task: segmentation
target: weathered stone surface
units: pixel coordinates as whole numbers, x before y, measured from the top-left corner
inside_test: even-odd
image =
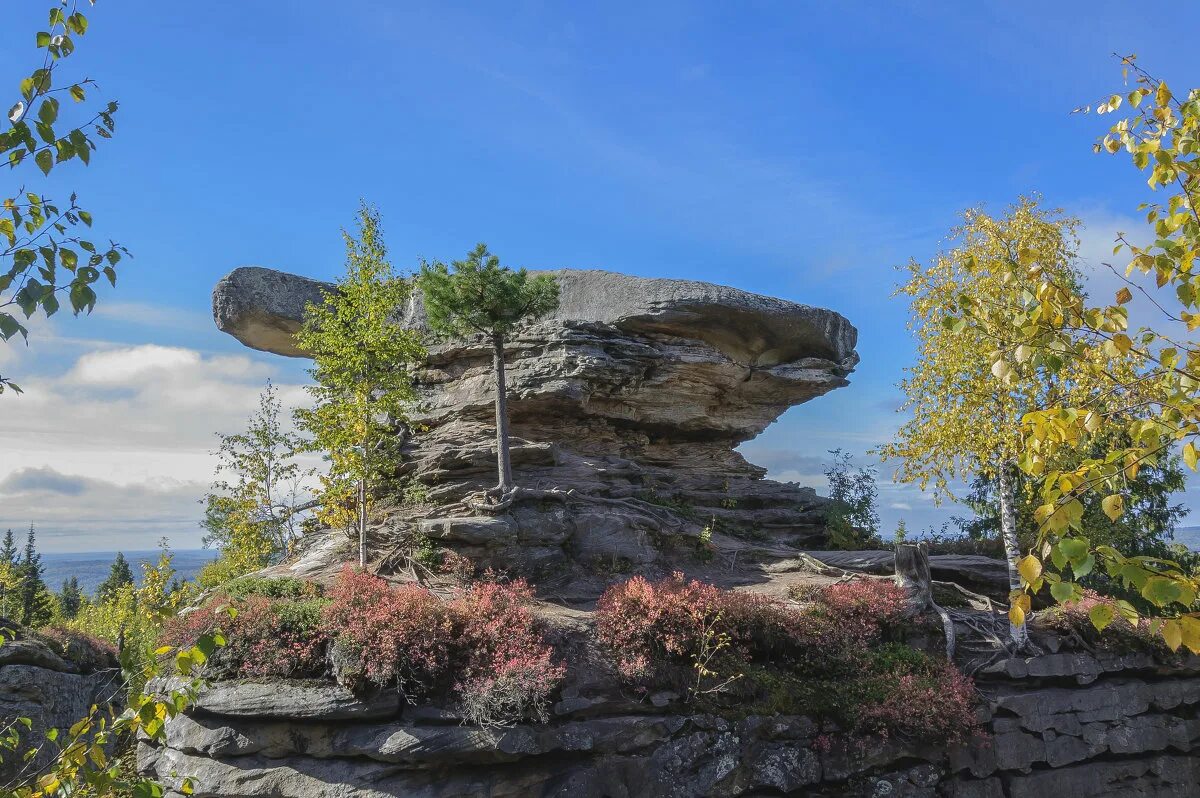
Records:
[[[37,746],[43,743],[47,731],[54,728],[64,735],[73,724],[87,715],[91,706],[104,706],[114,701],[119,707],[124,698],[124,688],[119,669],[110,669],[88,674],[75,673],[28,664],[5,664],[0,667],[0,729],[19,717],[30,718],[32,728],[19,727],[24,739]],[[34,759],[26,763],[5,753],[5,761],[0,762],[0,784],[5,784],[19,773],[35,773],[52,759],[56,752],[53,745],[46,745]]]
[[[558,508],[517,506],[501,519],[470,521],[476,513],[465,500],[495,482],[492,355],[489,342],[477,339],[430,343],[428,358],[415,372],[419,396],[406,445],[406,475],[427,486],[429,506],[399,509],[380,530],[413,527],[487,565],[528,572],[619,571],[650,566],[675,567],[668,549],[692,551],[703,527],[712,528],[712,545],[731,556],[749,541],[759,543],[758,559],[786,556],[784,549],[823,541],[824,501],[811,490],[764,480],[765,470],[747,463],[734,447],[760,433],[787,409],[843,385],[857,362],[855,328],[836,312],[694,281],[646,279],[600,271],[555,271],[562,299],[555,313],[512,334],[506,344],[514,478],[522,487],[559,490]],[[292,339],[307,303],[319,300],[328,285],[266,269],[242,267],[221,280],[213,292],[216,325],[251,347],[293,356],[301,355]],[[406,307],[397,309],[397,322],[422,333],[427,329],[419,294]],[[579,598],[595,597],[598,587],[573,578]]]
[[[346,689],[326,682],[308,681],[273,681],[233,680],[212,682],[200,694],[195,703],[196,710],[206,714],[241,717],[336,720],[389,718],[397,715],[403,703],[401,695],[394,691],[381,693],[369,698],[358,697]],[[162,680],[151,683],[150,689],[165,692],[171,690],[173,680]]]
[[[739,356],[742,362],[776,368],[809,357],[823,358],[854,367],[856,331],[841,314],[723,286],[687,280],[640,278],[602,270],[563,270],[534,274],[553,274],[560,286],[560,304],[550,319],[601,323],[714,342],[715,347]],[[213,315],[218,327],[253,348],[290,356],[304,356],[291,339],[301,323],[307,303],[321,303],[324,292],[333,290],[332,284],[260,267],[241,267],[220,280],[213,292]],[[398,313],[407,327],[426,328],[424,310],[418,296]]]
[[[573,682],[550,724],[487,729],[459,725],[453,714],[427,707],[405,708],[386,722],[340,712],[345,696],[333,685],[274,683],[279,698],[269,707],[254,683],[227,684],[215,715],[210,704],[168,723],[166,747],[140,746],[140,766],[172,783],[182,773],[197,779],[197,795],[287,798],[310,795],[444,798],[448,796],[690,797],[792,794],[846,798],[905,796],[912,798],[1060,798],[1064,796],[1179,796],[1200,794],[1200,771],[1195,753],[1200,750],[1200,668],[1184,674],[1184,659],[1159,661],[1163,676],[1134,659],[1130,670],[1104,673],[1091,684],[1066,687],[1061,674],[1071,663],[1090,672],[1095,661],[1056,659],[1050,682],[996,672],[981,682],[988,735],[948,750],[899,739],[842,742],[835,736],[816,744],[821,728],[806,717],[751,717],[735,720],[707,715],[666,714],[677,702],[605,702],[588,679]]]
[[[1200,792],[1200,756],[1164,755],[1155,757],[1112,761],[1089,762],[1069,767],[1034,772],[1027,775],[1015,775],[1009,783],[1008,798],[1057,798],[1061,796],[1086,796],[1090,798],[1193,798]]]
[[[31,639],[18,639],[6,641],[0,647],[0,666],[15,665],[28,665],[60,672],[69,672],[75,670],[66,661],[47,646],[39,641]]]
[[[929,560],[931,576],[936,580],[954,582],[979,593],[1007,599],[1008,589],[1007,564],[1002,560],[976,555],[930,555]],[[894,552],[879,550],[847,551],[833,550],[829,551],[809,551],[805,553],[826,564],[843,569],[875,574],[891,574],[894,569]]]

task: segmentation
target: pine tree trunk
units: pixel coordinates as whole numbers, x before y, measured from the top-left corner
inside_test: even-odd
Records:
[[[496,388],[495,405],[498,460],[498,490],[503,493],[511,489],[513,481],[512,477],[509,442],[509,423],[507,405],[507,395],[504,356],[504,337],[498,333],[493,335],[493,351]]]
[[[1016,527],[1015,487],[1010,463],[1003,463],[999,471],[998,482],[1001,532],[1008,565],[1010,592],[1022,590],[1021,580],[1017,566],[1021,556]],[[1011,639],[1018,649],[1024,648],[1028,641],[1028,633],[1024,623],[1019,627],[1010,623]]]
[[[366,483],[365,479],[360,479],[358,486],[358,505],[359,547],[359,567],[365,569],[367,560],[366,543]]]

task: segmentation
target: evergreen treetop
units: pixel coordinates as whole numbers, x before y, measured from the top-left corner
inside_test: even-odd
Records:
[[[122,552],[118,552],[111,566],[109,575],[98,587],[96,593],[97,600],[103,603],[111,601],[122,587],[134,584],[134,577],[131,567]]]

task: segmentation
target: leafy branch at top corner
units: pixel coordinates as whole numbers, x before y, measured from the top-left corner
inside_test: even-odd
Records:
[[[98,297],[93,285],[104,278],[115,288],[117,264],[130,252],[115,242],[97,243],[86,236],[93,223],[92,214],[80,206],[74,192],[64,204],[22,184],[15,188],[0,191],[0,340],[7,341],[17,335],[28,341],[29,330],[24,322],[40,312],[48,318],[58,311],[65,300],[74,314],[92,312]],[[46,30],[35,31],[34,42],[42,63],[19,81],[16,97],[6,112],[7,129],[0,131],[0,157],[13,172],[33,163],[44,179],[58,166],[75,158],[88,165],[98,140],[113,137],[118,102],[110,100],[89,114],[71,114],[72,107],[84,108],[97,85],[90,77],[74,81],[59,81],[59,66],[76,51],[76,42],[88,32],[89,20],[79,9],[79,0],[60,0],[49,7]],[[19,394],[20,388],[0,375],[0,393],[7,389]]]

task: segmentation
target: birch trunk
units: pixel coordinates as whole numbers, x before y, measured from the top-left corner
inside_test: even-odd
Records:
[[[998,482],[1001,533],[1007,561],[1010,586],[1010,592],[1022,590],[1021,580],[1017,566],[1021,557],[1016,526],[1015,487],[1010,463],[1003,463],[999,471]],[[1010,633],[1012,641],[1018,650],[1024,648],[1028,641],[1028,633],[1024,624],[1019,626],[1010,623]]]
[[[507,407],[507,398],[503,336],[497,333],[493,335],[493,353],[496,388],[495,406],[498,459],[498,491],[502,494],[510,490],[513,482],[512,478],[509,441],[509,423]]]
[[[366,543],[366,484],[364,479],[360,479],[358,486],[358,500],[359,552],[359,562],[360,568],[365,569],[367,560]]]

